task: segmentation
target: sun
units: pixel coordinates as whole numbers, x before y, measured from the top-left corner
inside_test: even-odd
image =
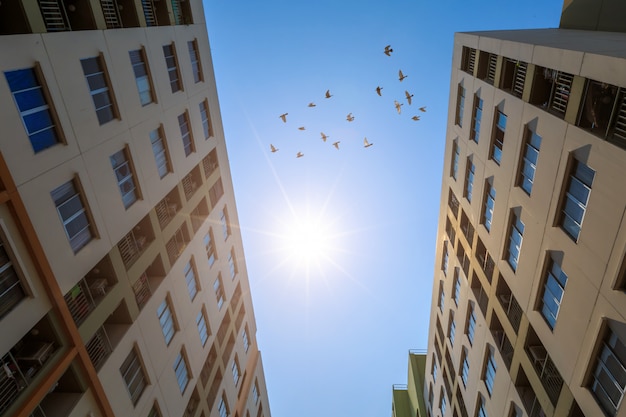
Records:
[[[330,248],[332,236],[328,226],[318,219],[304,218],[294,220],[293,224],[287,225],[287,228],[284,239],[285,247],[289,255],[296,263],[308,265],[312,263],[319,263],[328,258],[330,254]]]

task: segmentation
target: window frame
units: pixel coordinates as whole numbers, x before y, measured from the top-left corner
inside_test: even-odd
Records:
[[[530,197],[534,183],[542,138],[535,132],[526,125],[525,136],[522,149],[524,150],[521,156],[516,184],[518,186]],[[534,153],[534,161],[531,160]]]
[[[521,219],[521,212],[519,215],[513,210],[511,210],[505,250],[504,253],[504,258],[512,269],[515,273],[519,263],[523,241],[523,235],[525,226]]]
[[[475,179],[475,174],[476,168],[471,156],[467,158],[466,165],[465,183],[464,192],[464,196],[468,202],[472,203],[473,189],[473,183]]]
[[[153,103],[158,103],[150,69],[148,62],[146,51],[143,45],[138,49],[129,51],[129,56],[138,93],[141,106],[145,107]],[[144,99],[146,92],[149,97],[147,102]],[[140,60],[133,61],[133,53],[135,53],[135,57]],[[143,70],[146,74],[141,74],[141,66],[143,66]],[[144,83],[142,88],[140,81]]]
[[[567,274],[563,271],[559,262],[552,256],[548,255],[538,298],[538,304],[537,308],[551,331],[553,331],[557,321],[565,290],[568,278]],[[546,298],[551,296],[553,304],[548,303]],[[560,295],[556,293],[560,291]]]
[[[50,194],[54,203],[66,236],[72,250],[76,254],[90,242],[98,237],[94,224],[93,218],[86,202],[83,190],[78,177],[75,177],[52,190]],[[72,213],[65,219],[62,213],[61,206],[64,206],[76,197],[81,205],[80,209]],[[67,227],[73,221],[82,217],[83,214],[87,224],[80,230],[73,235],[71,237]],[[70,190],[67,191],[55,198],[55,193],[62,193],[61,189],[69,185],[72,189],[72,195],[60,202],[61,199],[69,194]],[[83,236],[79,239],[77,239],[79,236]],[[72,241],[76,239],[77,242]]]
[[[460,301],[461,285],[461,281],[460,276],[459,267],[455,267],[454,269],[453,278],[453,285],[452,298],[456,306],[458,307]]]
[[[188,364],[186,353],[183,347],[177,356],[174,361],[173,368],[176,378],[181,394],[184,393],[192,377],[191,370]]]
[[[495,207],[496,190],[492,183],[494,179],[490,180],[486,180],[485,185],[483,201],[483,207],[482,211],[481,222],[487,231],[490,232],[493,220],[493,214]]]
[[[220,213],[220,224],[221,224],[224,238],[225,242],[231,234],[231,230],[230,226],[229,217],[228,211],[226,206],[224,206]]]
[[[99,56],[84,58],[80,60],[83,71],[96,113],[97,118],[100,126],[117,119],[118,121],[120,118],[120,114],[106,63],[103,53],[99,53]],[[100,74],[102,74],[102,81],[103,85],[99,88],[92,89],[89,77],[95,77]],[[85,66],[90,60],[95,60],[98,66],[98,71],[88,74],[86,71]],[[108,104],[98,107],[98,103],[96,101],[96,96],[107,96]],[[101,119],[100,111],[110,108],[110,117],[105,120]],[[106,116],[109,116],[107,112]]]
[[[469,376],[469,369],[468,350],[464,345],[462,348],[460,366],[459,365],[460,370],[459,374],[464,387],[465,388],[467,387],[467,383]]]
[[[190,299],[193,302],[197,295],[201,290],[201,286],[199,278],[197,272],[195,264],[194,258],[192,255],[190,259],[183,269],[183,274],[185,278],[187,288]]]
[[[0,286],[3,290],[0,294],[0,320],[7,315],[21,303],[25,299],[31,296],[30,290],[26,284],[20,265],[15,256],[15,253],[10,241],[4,233],[4,227],[0,224]],[[14,291],[16,288],[18,293],[16,299]],[[6,305],[4,304],[7,300],[9,301]],[[6,285],[7,281],[10,284]],[[8,297],[4,300],[2,299]]]
[[[485,360],[483,368],[482,379],[484,382],[487,392],[491,398],[494,387],[496,374],[497,370],[497,365],[495,357],[495,348],[489,344],[487,344],[485,355]]]
[[[204,247],[205,245],[205,250],[209,267],[212,267],[217,259],[218,255],[217,254],[214,236],[213,238],[212,228],[210,227],[203,239]]]
[[[565,178],[562,195],[557,218],[557,224],[565,233],[570,238],[577,243],[579,239],[588,205],[595,176],[596,171],[584,163],[572,156],[568,164],[567,174]],[[573,181],[580,186],[586,191],[585,202],[581,201],[578,196],[574,195],[571,191]],[[581,211],[579,222],[573,218],[571,213],[566,212],[568,205],[568,201],[572,201],[573,205],[578,207]],[[579,173],[578,169],[581,165],[583,170],[592,171],[586,173],[591,176],[590,180],[590,184],[585,183],[582,179],[575,176]],[[576,227],[576,233],[568,228],[564,223],[568,218],[573,224],[568,227]]]
[[[213,124],[212,122],[210,108],[207,97],[204,100],[199,103],[199,108],[205,139],[206,140],[214,136]]]
[[[460,150],[458,142],[458,139],[456,139],[452,141],[452,153],[451,170],[450,175],[456,182],[458,175],[458,168],[460,157]]]
[[[468,302],[468,309],[466,321],[466,325],[465,334],[467,335],[470,346],[473,346],[474,339],[476,327],[476,320],[477,320],[475,304],[472,302]]]
[[[194,140],[191,122],[190,123],[189,113],[186,108],[183,113],[177,116],[178,123],[181,136],[181,140],[183,145],[183,149],[186,157],[197,151],[196,150],[195,142]]]
[[[164,299],[157,308],[156,313],[159,323],[164,339],[166,345],[169,346],[178,330],[179,330],[177,322],[169,293],[168,293]]]
[[[455,125],[456,125],[462,128],[463,126],[463,120],[464,104],[466,91],[462,84],[458,82],[457,95],[456,111],[455,118]]]
[[[615,416],[623,403],[626,386],[619,386],[619,378],[614,377],[614,373],[621,370],[622,382],[626,371],[626,346],[617,333],[612,327],[608,320],[603,323],[601,333],[602,337],[598,339],[597,345],[594,351],[593,358],[588,371],[588,377],[587,386],[597,404],[604,412],[608,416]],[[612,384],[615,390],[614,394],[621,394],[616,405],[599,378],[601,376],[609,379],[608,383]],[[604,397],[604,401],[599,396],[598,390],[602,390]],[[607,359],[611,359],[612,366],[607,364]],[[605,408],[609,405],[613,406],[613,410]],[[604,403],[608,400],[609,404]],[[597,375],[601,373],[605,374],[603,375]],[[618,342],[620,346],[616,346]]]
[[[450,310],[448,325],[448,330],[447,335],[451,345],[453,347],[454,345],[456,333],[456,328],[455,315],[453,310]]]
[[[474,141],[477,145],[479,143],[480,127],[482,117],[483,107],[483,101],[478,94],[475,93],[474,95],[472,115],[472,120],[470,132],[470,140]]]
[[[150,131],[148,134],[158,174],[161,179],[173,172],[172,165],[164,129],[161,123],[158,128]],[[155,147],[159,142],[161,146]],[[165,172],[161,172],[164,167]]]
[[[113,171],[121,196],[122,203],[125,209],[129,209],[134,203],[142,199],[142,194],[140,189],[136,172],[128,145],[126,146],[109,157]],[[130,189],[124,189],[127,184],[131,185]],[[117,155],[121,156],[122,159],[116,160]]]
[[[203,305],[200,311],[196,317],[196,325],[198,330],[201,344],[204,348],[208,339],[211,334],[208,322],[205,306]]]
[[[131,351],[119,368],[123,380],[132,403],[135,408],[146,388],[150,383],[146,373],[142,358],[138,348],[135,344],[131,349]],[[140,377],[139,383],[135,388],[131,390],[131,385],[132,387],[137,377]],[[126,378],[131,370],[133,371],[130,381]]]
[[[502,111],[497,107],[495,109],[491,143],[489,155],[489,159],[493,160],[499,167],[502,162],[503,147],[505,139],[506,125],[508,120],[508,116]],[[504,120],[504,124],[501,126],[501,120]]]
[[[180,71],[180,66],[178,60],[175,42],[171,42],[170,44],[162,45],[163,54],[165,62],[172,94],[180,91],[184,91],[184,87],[182,77]],[[168,58],[172,61],[168,64]],[[165,48],[171,48],[169,51]],[[172,64],[170,67],[170,63]]]
[[[234,280],[238,273],[238,269],[234,246],[229,253],[228,260],[229,267],[229,271],[231,276],[231,279]]]
[[[218,308],[218,312],[222,307],[226,301],[225,293],[224,288],[223,281],[221,275],[221,273],[217,273],[219,274],[214,282],[213,287],[216,298]]]
[[[187,42],[187,45],[190,58],[190,62],[195,83],[204,82],[204,77],[200,55],[198,46],[197,37],[192,40]],[[195,59],[193,58],[195,54]]]

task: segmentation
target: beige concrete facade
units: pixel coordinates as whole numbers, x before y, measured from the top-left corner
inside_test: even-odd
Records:
[[[626,156],[622,112],[626,112],[626,34],[559,29],[459,33],[455,37],[436,259],[424,394],[429,416],[626,416],[624,403],[626,297],[624,274],[626,262],[626,182],[623,178]],[[489,191],[496,190],[492,205]]]
[[[22,0],[19,6],[0,4],[0,110],[0,151],[5,169],[1,170],[0,243],[7,254],[0,257],[0,356],[4,370],[0,379],[0,416],[210,416],[269,417],[270,413],[260,353],[256,341],[256,328],[223,131],[202,2],[197,0],[122,0],[115,2],[92,0],[69,6],[63,2]],[[38,143],[33,131],[42,128],[55,131],[53,142]],[[85,60],[100,67],[88,80]],[[59,194],[70,187],[72,197],[62,201]],[[35,74],[35,85],[23,86],[30,73]],[[42,8],[44,3],[59,12],[57,18]],[[110,109],[113,117],[102,116],[101,108]],[[166,59],[165,45],[175,58]],[[141,57],[138,67],[132,56]]]

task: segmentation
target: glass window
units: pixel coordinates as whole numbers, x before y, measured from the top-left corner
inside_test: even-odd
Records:
[[[229,413],[228,411],[228,407],[227,400],[225,396],[225,393],[222,393],[218,407],[219,416],[222,417],[227,417]]]
[[[253,400],[255,404],[258,403],[259,397],[259,393],[258,382],[256,379],[255,382],[253,386]]]
[[[554,328],[560,307],[567,280],[567,276],[562,270],[559,264],[554,259],[550,258],[547,276],[545,280],[541,302],[541,312],[544,318],[551,329]]]
[[[465,196],[467,200],[471,203],[472,199],[473,188],[473,184],[475,173],[475,166],[470,158],[468,158],[467,161],[466,173],[465,184]]]
[[[468,307],[467,330],[467,334],[470,345],[473,345],[474,336],[476,324],[476,318],[474,304],[470,303]]]
[[[562,205],[560,224],[562,228],[574,241],[578,240],[591,189],[592,183],[596,172],[580,161],[574,159],[568,180],[567,189]]]
[[[207,339],[208,341],[209,332],[206,318],[205,313],[203,308],[198,314],[196,318],[196,322],[201,342],[202,346],[205,346]]]
[[[458,306],[460,298],[461,282],[459,272],[459,268],[455,268],[454,270],[453,283],[453,296],[454,304]]]
[[[221,276],[222,275],[218,275],[218,278],[215,280],[214,285],[214,290],[218,307],[218,311],[222,306],[225,300],[224,290],[223,288]]]
[[[483,378],[488,392],[491,397],[493,391],[495,375],[497,366],[496,367],[495,355],[495,351],[492,346],[488,346],[487,351],[487,356],[486,360]]]
[[[186,359],[182,351],[181,351],[175,359],[173,367],[180,390],[181,393],[183,393],[189,381],[189,369],[187,364]]]
[[[449,323],[448,330],[448,336],[450,340],[450,344],[454,346],[455,337],[455,333],[456,327],[454,317],[454,312],[450,311]]]
[[[250,343],[249,339],[248,330],[247,326],[246,325],[242,331],[242,339],[244,350],[247,353],[249,349]]]
[[[448,242],[444,240],[443,249],[442,265],[441,267],[444,274],[445,275],[447,275],[447,272],[449,261]]]
[[[78,187],[73,180],[58,187],[51,192],[51,196],[54,202],[61,220],[71,247],[75,253],[85,246],[94,236],[90,222],[90,218]]]
[[[204,80],[199,54],[197,40],[195,39],[187,42],[193,74],[194,76],[194,82],[196,83],[200,82]]]
[[[237,385],[240,377],[240,371],[237,356],[235,356],[235,358],[233,361],[231,369],[235,386]]]
[[[532,187],[533,186],[536,168],[541,142],[541,137],[527,128],[526,133],[526,139],[524,147],[524,155],[522,161],[519,180],[520,187],[529,195],[531,195]]]
[[[178,65],[174,43],[163,46],[164,57],[165,59],[172,93],[183,90],[182,82],[178,68]]]
[[[224,207],[220,214],[220,222],[222,226],[222,228],[224,240],[226,240],[231,233],[228,218],[227,208],[225,207]]]
[[[205,139],[207,139],[214,136],[212,124],[209,107],[207,98],[199,104],[199,107],[203,128]]]
[[[511,226],[510,226],[508,243],[507,252],[507,260],[513,271],[516,271],[518,263],[523,239],[524,225],[520,219],[516,214],[512,212],[511,215]]]
[[[102,125],[118,117],[117,111],[114,100],[108,77],[105,71],[104,61],[101,56],[81,59],[83,72],[87,80],[91,96],[94,103],[99,124]]]
[[[445,295],[443,285],[443,281],[440,281],[439,284],[439,308],[441,312],[442,314],[443,312],[445,301]]]
[[[505,132],[506,128],[507,116],[503,113],[497,109],[496,114],[496,123],[494,128],[491,153],[490,157],[500,166],[501,161],[504,139]]]
[[[182,140],[185,153],[185,156],[189,156],[195,149],[193,138],[191,130],[187,111],[178,116],[178,121]]]
[[[470,134],[470,139],[477,143],[479,140],[480,126],[482,115],[483,105],[483,101],[478,95],[474,95],[474,103],[472,123]]]
[[[192,301],[193,301],[198,291],[198,283],[195,272],[195,267],[193,264],[193,258],[185,265],[184,272],[185,278],[189,296]]]
[[[149,71],[144,49],[143,48],[137,50],[129,51],[130,59],[134,74],[141,104],[145,106],[154,101]]]
[[[149,133],[152,148],[159,176],[162,178],[172,171],[166,141],[161,128],[157,128]]]
[[[172,312],[168,299],[166,298],[159,306],[157,309],[157,314],[164,338],[167,345],[170,343],[176,331],[176,327],[174,322],[174,318]]]
[[[455,181],[457,178],[460,153],[459,147],[456,139],[453,143],[452,155],[451,174],[452,177]]]
[[[488,180],[486,183],[485,193],[482,223],[489,232],[491,229],[492,220],[493,216],[493,212],[495,204],[496,191],[492,184]]]
[[[231,275],[231,279],[234,279],[237,273],[238,269],[236,263],[235,255],[234,252],[234,248],[230,251],[228,259],[229,269]]]
[[[468,353],[468,351],[464,346],[462,351],[461,368],[461,377],[464,387],[468,386],[467,385],[468,378],[469,374],[469,362],[467,357]]]
[[[121,366],[120,371],[127,387],[133,405],[137,404],[144,390],[148,383],[139,355],[135,348],[133,348],[130,353]]]
[[[434,381],[436,384],[438,373],[438,366],[434,355],[433,354],[432,363],[432,367],[431,371],[433,379],[433,383]]]
[[[60,129],[57,124],[56,115],[53,108],[50,104],[50,100],[42,80],[38,75],[36,68],[21,69],[23,70],[8,71],[4,73],[27,134],[34,151],[36,153],[62,142]]]
[[[134,176],[134,171],[127,149],[123,149],[113,154],[110,158],[111,164],[114,171],[123,202],[125,208],[129,208],[139,197],[139,191],[136,186]]]
[[[441,388],[440,393],[440,400],[439,407],[441,415],[442,416],[446,415],[445,414],[446,408],[446,397],[445,399],[443,388]]]
[[[479,396],[478,406],[477,413],[477,417],[487,417],[486,406],[484,398],[480,395]]]
[[[463,123],[464,102],[465,98],[465,88],[459,83],[457,93],[457,97],[456,114],[455,121],[456,125],[462,127]]]
[[[626,347],[613,330],[609,327],[606,335],[603,339],[596,361],[592,375],[590,388],[597,402],[608,416],[615,416],[623,398],[626,387]]]
[[[212,234],[212,229],[209,229],[209,231],[204,237],[204,243],[208,261],[209,266],[211,266],[215,263],[216,257],[215,245],[214,240]]]

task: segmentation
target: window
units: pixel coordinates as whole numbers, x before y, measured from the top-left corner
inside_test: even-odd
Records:
[[[196,275],[194,262],[192,257],[190,261],[185,265],[184,272],[187,287],[190,298],[193,301],[198,291],[199,284]]]
[[[442,314],[443,312],[445,301],[445,295],[443,285],[443,281],[440,281],[439,284],[439,301],[438,305],[441,312]]]
[[[160,413],[158,405],[155,400],[155,402],[153,406],[148,414],[148,417],[162,417],[161,413]]]
[[[513,271],[516,271],[518,263],[523,239],[524,225],[517,214],[515,212],[511,212],[511,223],[509,231],[508,246],[506,250],[506,254],[507,260]]]
[[[482,223],[488,231],[490,231],[492,222],[493,214],[495,203],[496,191],[491,182],[486,180],[485,187],[485,193],[483,209]]]
[[[179,126],[181,133],[181,137],[185,153],[185,156],[189,156],[195,149],[192,132],[191,132],[189,120],[187,111],[178,116],[178,120]]]
[[[223,235],[225,241],[231,233],[230,228],[228,216],[227,209],[228,208],[224,207],[221,212],[220,215],[220,220],[222,227]]]
[[[547,276],[544,283],[543,293],[541,301],[541,312],[549,327],[553,329],[555,325],[567,281],[567,276],[562,270],[558,262],[551,258],[549,258],[549,263],[547,272]]]
[[[129,208],[140,196],[139,190],[135,184],[134,171],[129,155],[128,149],[125,148],[113,154],[110,158],[111,163],[122,198],[123,203],[125,208]]]
[[[216,257],[215,245],[212,233],[212,229],[209,229],[208,233],[204,236],[204,243],[208,261],[209,266],[211,266],[215,263]]]
[[[248,330],[247,326],[246,325],[242,331],[242,339],[244,350],[247,353],[249,349],[250,345]]]
[[[478,403],[476,416],[479,417],[487,417],[486,407],[485,400],[482,395],[479,394],[479,398]]]
[[[460,152],[458,142],[459,141],[455,140],[453,142],[452,157],[451,170],[451,174],[450,174],[455,181],[457,180],[458,168]]]
[[[238,360],[237,356],[236,354],[231,367],[234,382],[235,386],[238,384],[240,377],[240,372]]]
[[[541,137],[534,132],[527,128],[524,149],[524,155],[521,164],[520,172],[518,181],[518,185],[530,196],[534,180],[536,168],[541,142]]]
[[[440,399],[439,406],[440,412],[442,417],[445,415],[446,407],[446,400],[444,395],[443,386],[440,391]]]
[[[218,308],[218,310],[220,310],[225,300],[224,290],[223,287],[222,282],[221,275],[218,275],[218,276],[214,283],[214,289],[216,297]]]
[[[598,403],[608,416],[615,416],[620,405],[623,399],[626,386],[626,347],[615,332],[609,327],[605,336],[602,341],[595,364],[589,387]]]
[[[466,331],[470,345],[473,345],[476,323],[476,317],[474,305],[473,303],[469,303],[468,308],[468,313],[467,320]]]
[[[135,348],[133,348],[128,356],[120,367],[120,371],[127,387],[133,405],[137,404],[144,390],[148,383],[139,354]]]
[[[207,324],[206,314],[203,306],[203,308],[198,314],[196,318],[196,322],[202,346],[205,346],[207,339],[208,341],[209,331]]]
[[[200,60],[198,48],[198,44],[196,39],[187,42],[190,58],[193,73],[194,77],[194,82],[196,83],[204,81],[202,70],[202,66]]]
[[[17,272],[9,255],[8,248],[5,243],[0,240],[0,319],[4,316],[20,303],[20,301],[26,297],[26,292],[21,282]]]
[[[428,408],[429,412],[432,412],[432,408],[434,401],[434,396],[432,386],[432,384],[429,384],[428,404]]]
[[[51,101],[45,84],[38,67],[9,71],[4,73],[30,142],[35,154],[56,144],[63,142],[62,135],[54,108],[50,105]]]
[[[488,345],[487,348],[485,366],[483,374],[483,379],[485,383],[488,392],[490,396],[492,395],[494,384],[495,375],[496,371],[495,350],[492,346]]]
[[[472,119],[472,124],[470,132],[470,139],[477,143],[479,142],[480,125],[481,121],[482,115],[483,100],[477,95],[475,95],[474,98],[473,114]]]
[[[434,355],[433,354],[432,362],[432,366],[431,373],[433,378],[433,382],[435,382],[436,384],[438,372],[438,366]]]
[[[447,276],[447,272],[449,261],[448,243],[448,241],[444,241],[443,248],[443,252],[442,263],[441,268],[445,276],[446,274]]]
[[[157,128],[149,133],[152,148],[159,176],[161,178],[165,177],[169,172],[172,172],[167,145],[163,131],[162,127]]]
[[[51,196],[54,202],[61,220],[71,247],[75,253],[85,246],[86,244],[94,238],[94,232],[91,225],[91,217],[86,208],[76,180],[72,180],[58,187],[51,192]]]
[[[232,248],[229,254],[228,260],[229,268],[231,276],[231,279],[234,279],[238,271],[237,265],[236,264],[236,260],[234,250],[234,248]]]
[[[168,45],[163,45],[164,58],[165,58],[172,93],[183,90],[182,81],[180,76],[174,43],[172,43]]]
[[[166,345],[169,345],[176,331],[176,327],[174,319],[168,298],[166,298],[159,306],[157,309],[157,314],[162,331],[165,341]]]
[[[501,160],[503,147],[504,137],[506,128],[507,116],[499,110],[496,110],[496,120],[493,132],[492,143],[492,147],[490,157],[495,162],[499,165],[501,164]]]
[[[227,417],[229,414],[227,400],[225,394],[226,393],[222,393],[218,407],[219,416],[222,417]]]
[[[453,296],[454,304],[458,306],[460,298],[461,282],[459,273],[459,269],[458,267],[454,269],[453,284]]]
[[[253,400],[255,404],[257,404],[259,399],[259,394],[258,381],[255,379],[252,392],[253,396]]]
[[[205,140],[213,136],[214,136],[211,118],[208,102],[208,99],[206,99],[199,104],[199,107],[203,128]]]
[[[464,103],[465,97],[465,88],[460,84],[458,85],[457,96],[456,113],[455,120],[455,124],[462,128],[463,122]]]
[[[81,61],[83,72],[87,80],[91,96],[94,103],[99,124],[102,125],[114,119],[119,117],[110,83],[106,70],[103,57],[101,56],[83,59]]]
[[[181,394],[184,392],[190,378],[189,375],[190,371],[183,351],[181,351],[176,358],[173,367]]]
[[[595,171],[576,159],[573,160],[567,184],[567,190],[563,199],[559,223],[562,228],[574,241],[578,240],[582,225],[585,212],[587,206],[593,180],[595,175]]]
[[[468,157],[467,162],[465,182],[465,196],[467,200],[471,203],[473,190],[473,184],[475,172],[475,166],[473,163],[472,159]]]
[[[468,353],[468,352],[467,348],[463,347],[461,358],[461,374],[460,374],[463,384],[464,387],[468,386],[467,385],[468,378],[469,374],[469,362],[467,357]]]
[[[454,344],[456,327],[454,317],[454,313],[451,309],[450,313],[448,329],[448,338],[450,339],[450,343],[453,347]]]
[[[471,75],[473,75],[475,65],[476,57],[476,49],[464,46],[462,49],[462,53],[461,70],[465,71]]]
[[[156,100],[152,92],[153,89],[144,48],[136,50],[129,51],[130,60],[132,66],[139,95],[141,105],[145,106]]]

